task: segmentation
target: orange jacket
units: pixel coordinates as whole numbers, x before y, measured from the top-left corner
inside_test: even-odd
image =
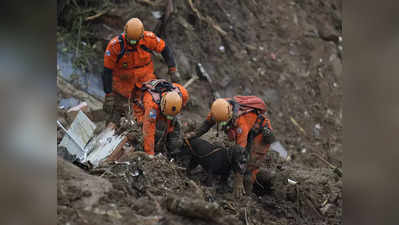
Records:
[[[254,112],[250,112],[241,115],[233,122],[233,126],[229,129],[225,130],[230,140],[235,141],[235,143],[245,148],[246,148],[247,144],[248,135],[251,129],[255,123],[258,115]],[[252,146],[250,150],[250,154],[253,161],[259,161],[265,158],[266,154],[270,147],[270,144],[265,145],[261,142],[263,138],[261,133],[254,138]],[[251,173],[251,182],[254,183],[256,179],[256,175],[259,171],[258,165],[249,163],[247,168]],[[269,119],[265,118],[265,119],[261,125],[266,126],[272,129],[271,124]],[[207,119],[209,121],[211,121],[211,115],[209,112]]]
[[[143,125],[144,147],[145,152],[151,155],[154,155],[155,143],[155,138],[156,126],[157,122],[166,122],[168,127],[165,136],[168,133],[172,132],[174,128],[171,120],[168,119],[161,113],[159,105],[153,101],[153,97],[149,91],[145,91],[143,95],[144,117]],[[189,98],[188,92],[184,87],[176,83],[172,84],[179,89],[182,95],[183,101],[183,106],[185,106]]]
[[[245,148],[247,146],[247,142],[248,134],[251,129],[255,123],[255,122],[257,118],[257,114],[254,112],[250,112],[242,115],[237,118],[233,122],[233,126],[226,130],[226,132],[228,136],[231,141],[235,141],[235,143]],[[270,121],[266,117],[264,121],[263,120],[263,125],[267,125],[270,129],[272,129]],[[260,143],[261,139],[262,141],[261,135],[263,134],[260,134],[255,137],[255,143]],[[211,121],[211,115],[209,112],[207,119],[209,121]],[[265,151],[267,150],[266,148]]]
[[[108,68],[112,70],[112,87],[113,91],[117,92],[123,96],[130,97],[131,92],[134,91],[135,86],[141,88],[143,82],[156,78],[154,74],[154,69],[150,51],[162,52],[165,47],[165,42],[153,33],[148,31],[144,31],[144,36],[136,45],[136,47],[129,46],[126,41],[124,32],[121,36],[114,37],[108,44],[104,56],[104,67]],[[124,53],[120,59],[118,59],[123,49],[121,49],[121,41],[123,41]]]

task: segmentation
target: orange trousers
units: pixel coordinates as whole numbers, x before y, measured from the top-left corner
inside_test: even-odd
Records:
[[[259,135],[255,137],[253,145],[251,149],[249,162],[248,163],[247,170],[251,172],[251,182],[253,183],[255,182],[257,173],[259,173],[259,169],[260,165],[265,158],[270,146],[269,144],[267,145],[262,144],[262,134]]]

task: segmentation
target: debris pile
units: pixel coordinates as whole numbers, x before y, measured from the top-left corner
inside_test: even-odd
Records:
[[[342,182],[337,175],[327,168],[319,169],[309,169],[296,164],[289,164],[276,153],[269,154],[263,169],[259,175],[253,193],[236,200],[231,191],[225,192],[217,191],[217,187],[208,187],[203,180],[205,173],[201,168],[197,170],[193,179],[186,177],[185,169],[161,154],[151,157],[142,151],[136,151],[124,156],[118,161],[106,162],[96,168],[85,170],[78,169],[61,158],[58,159],[59,198],[58,211],[60,216],[59,223],[64,224],[71,221],[78,224],[88,221],[98,224],[124,224],[128,223],[141,224],[157,224],[165,222],[165,224],[209,224],[210,220],[214,224],[265,224],[269,223],[282,224],[339,224],[342,211]],[[111,184],[111,188],[104,187],[86,188],[77,177],[85,177],[85,182],[102,182]],[[85,203],[97,195],[101,191],[101,196],[92,206]],[[63,202],[68,201],[69,205]]]

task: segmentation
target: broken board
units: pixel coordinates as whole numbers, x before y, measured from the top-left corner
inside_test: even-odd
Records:
[[[77,156],[80,160],[84,159],[86,154],[85,149],[86,145],[93,136],[96,126],[80,109],[71,125],[67,132],[70,133],[65,135],[60,144],[60,146],[67,148],[68,152],[73,155]]]
[[[80,109],[76,116],[66,134],[59,145],[66,148],[68,152],[76,157],[81,163],[90,162],[96,168],[102,161],[117,160],[123,155],[123,146],[127,141],[127,137],[123,135],[115,135],[115,125],[111,123],[99,134],[95,136],[94,133],[96,126]]]

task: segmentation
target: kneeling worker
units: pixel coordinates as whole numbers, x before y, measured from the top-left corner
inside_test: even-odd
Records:
[[[143,129],[144,143],[144,148],[145,152],[151,155],[161,151],[164,144],[166,144],[168,152],[175,151],[183,145],[183,141],[180,126],[176,116],[186,104],[189,98],[189,94],[185,88],[179,84],[169,82],[165,80],[157,79],[159,80],[152,80],[143,84],[143,88],[142,105],[144,109]]]
[[[186,134],[185,138],[189,139],[201,136],[207,132],[211,127],[218,123],[222,126],[222,130],[227,134],[230,140],[243,147],[246,148],[246,151],[249,155],[246,167],[245,180],[245,187],[248,193],[252,192],[252,186],[256,179],[256,175],[259,171],[260,165],[275,138],[272,132],[272,128],[269,119],[265,116],[266,109],[266,105],[263,100],[255,96],[236,96],[232,98],[220,98],[215,100],[211,107],[211,111],[206,119],[199,128],[192,132]],[[237,197],[241,196],[244,192],[243,186],[244,182],[242,174],[236,174],[236,180],[234,190],[235,194]]]

